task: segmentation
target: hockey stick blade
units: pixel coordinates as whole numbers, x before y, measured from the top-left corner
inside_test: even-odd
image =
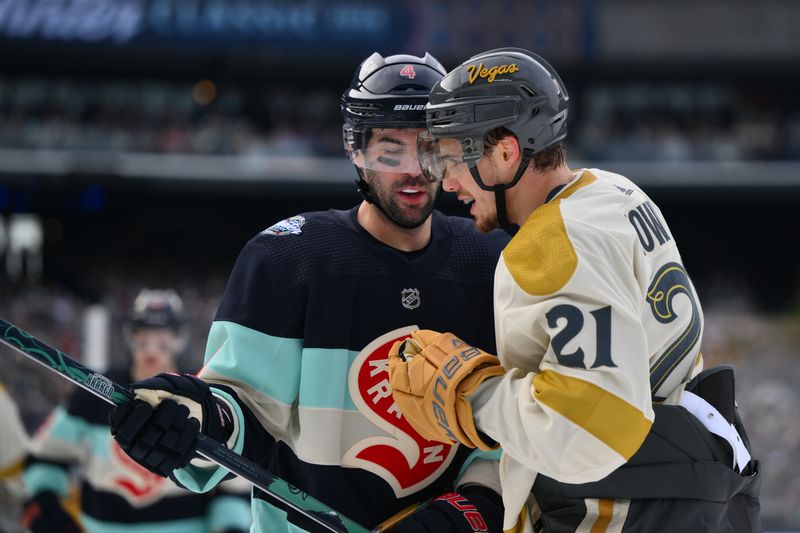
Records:
[[[331,531],[339,533],[370,533],[367,529],[361,526],[252,462],[201,433],[198,436],[197,453],[229,471],[247,480],[265,492]],[[86,367],[58,350],[53,348],[16,326],[0,318],[0,341],[109,403],[117,405],[133,399],[133,394],[127,389],[112,381],[105,376]]]

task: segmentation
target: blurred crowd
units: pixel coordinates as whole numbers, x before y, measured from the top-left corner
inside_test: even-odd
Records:
[[[800,158],[800,110],[784,113],[778,109],[794,109],[790,106],[774,105],[783,97],[777,93],[769,103],[755,97],[752,91],[722,84],[667,84],[654,82],[650,84],[621,84],[596,86],[590,89],[582,101],[584,115],[577,121],[576,143],[584,158],[591,160],[662,160],[666,161],[709,160],[767,160]]]
[[[14,78],[0,78],[0,148],[69,150],[73,149],[163,153],[296,155],[301,156],[341,156],[338,91],[331,88],[300,86],[239,86],[202,80],[195,83]],[[595,85],[573,91],[573,115],[577,115],[570,136],[570,149],[574,159],[597,161],[608,160],[775,160],[800,158],[800,111],[792,100],[776,106],[775,101],[790,98],[780,93],[766,95],[770,105],[763,104],[746,88],[720,83],[649,83]]]
[[[82,358],[86,332],[84,328],[85,312],[90,305],[97,305],[63,288],[40,286],[13,289],[5,288],[0,283],[0,316],[52,346],[77,359]],[[72,389],[72,385],[53,373],[46,370],[8,349],[0,373],[0,379],[15,396],[20,404],[23,422],[29,430],[38,426],[50,410]],[[205,288],[181,287],[180,293],[184,302],[186,319],[187,344],[178,361],[184,371],[196,372],[202,364],[205,336],[213,317],[224,280],[209,281]],[[127,361],[128,354],[122,331],[122,323],[139,287],[127,286],[120,280],[119,285],[111,288],[100,303],[108,312],[110,329],[107,366],[118,366]]]
[[[216,154],[224,155],[241,154],[326,155],[334,151],[340,153],[340,132],[336,122],[338,114],[338,95],[315,89],[296,89],[289,87],[252,89],[257,93],[250,95],[238,87],[224,86],[219,88],[209,80],[186,84],[159,82],[104,82],[55,79],[0,79],[0,148],[125,151],[130,152]],[[327,128],[332,135],[318,135],[321,129]]]
[[[706,326],[703,352],[708,366],[724,363],[734,363],[737,374],[737,393],[740,412],[747,425],[757,455],[763,462],[762,506],[765,527],[776,529],[800,524],[800,511],[796,504],[800,497],[800,432],[795,415],[800,408],[800,393],[795,385],[800,379],[800,366],[796,346],[800,345],[800,319],[797,315],[769,316],[754,312],[746,302],[712,298],[705,300]],[[53,287],[32,286],[8,292],[0,287],[0,315],[67,353],[79,357],[84,343],[82,321],[88,302],[67,290]],[[67,396],[72,388],[63,379],[4,347],[0,347],[4,361],[0,368],[0,382],[4,382],[18,404],[25,425],[31,432],[55,405]],[[196,371],[201,363],[207,332],[221,294],[223,279],[214,279],[206,283],[188,283],[177,288],[185,302],[189,341],[180,365],[186,370]],[[126,357],[120,326],[123,310],[128,308],[137,288],[126,284],[130,281],[122,279],[104,284],[110,288],[102,303],[109,311],[112,332],[109,349],[110,365]]]
[[[739,412],[745,424],[757,458],[761,461],[763,474],[760,500],[764,527],[768,529],[794,531],[800,523],[800,508],[796,505],[800,500],[800,428],[796,421],[800,403],[800,393],[796,385],[800,378],[800,315],[770,316],[744,310],[732,311],[724,305],[705,307],[705,330],[703,340],[703,354],[707,366],[726,363],[733,364],[736,371],[736,393]]]

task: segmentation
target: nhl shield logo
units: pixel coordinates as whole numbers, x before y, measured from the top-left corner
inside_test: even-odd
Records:
[[[406,289],[403,289],[401,293],[401,302],[403,306],[407,309],[411,310],[415,309],[419,307],[421,302],[420,299],[420,293],[418,289],[414,288],[410,288]]]

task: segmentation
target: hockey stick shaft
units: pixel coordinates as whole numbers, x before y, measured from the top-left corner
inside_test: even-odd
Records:
[[[370,533],[367,529],[361,526],[252,462],[201,433],[198,436],[197,453],[233,473],[247,480],[268,494],[332,531],[339,533]],[[134,396],[129,390],[81,364],[60,351],[51,347],[18,327],[0,318],[0,341],[109,403],[116,405],[133,400]]]

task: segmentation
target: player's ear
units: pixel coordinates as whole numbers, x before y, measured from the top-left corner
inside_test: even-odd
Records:
[[[509,135],[499,140],[495,148],[495,150],[504,165],[512,166],[516,169],[521,158],[522,153],[518,139],[514,135]]]

